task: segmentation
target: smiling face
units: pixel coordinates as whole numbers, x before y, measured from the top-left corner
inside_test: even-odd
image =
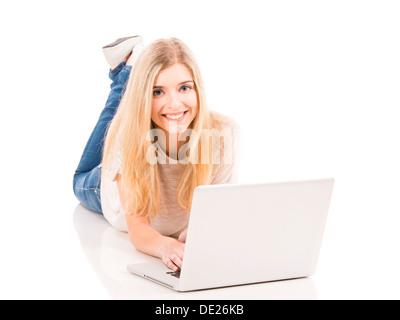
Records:
[[[156,78],[153,89],[152,113],[151,115],[153,122],[167,134],[178,134],[184,132],[189,126],[196,116],[198,107],[197,96],[192,74],[186,66],[180,63],[176,63],[160,72]]]

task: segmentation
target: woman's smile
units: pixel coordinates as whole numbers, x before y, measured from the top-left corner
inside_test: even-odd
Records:
[[[162,114],[167,120],[168,121],[174,121],[178,122],[183,120],[186,116],[188,112],[188,110],[178,113],[172,113]]]

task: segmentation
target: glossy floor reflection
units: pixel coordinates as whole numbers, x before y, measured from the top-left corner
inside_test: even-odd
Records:
[[[118,231],[110,226],[103,216],[86,209],[82,205],[78,205],[75,210],[73,218],[75,227],[82,249],[95,273],[108,292],[111,299],[233,299],[317,299],[317,291],[313,279],[307,278],[248,285],[183,293],[176,292],[147,280],[131,274],[126,270],[126,266],[132,263],[147,262],[156,259],[136,251],[129,241],[128,234]]]

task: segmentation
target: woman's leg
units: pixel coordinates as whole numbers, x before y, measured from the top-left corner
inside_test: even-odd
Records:
[[[87,143],[79,164],[74,175],[73,186],[74,192],[79,201],[87,208],[102,214],[100,194],[100,184],[101,170],[100,166],[101,162],[105,136],[108,125],[113,118],[118,107],[131,71],[131,66],[127,66],[125,61],[109,72],[109,76],[112,81],[111,87],[111,91],[105,106],[93,131]]]

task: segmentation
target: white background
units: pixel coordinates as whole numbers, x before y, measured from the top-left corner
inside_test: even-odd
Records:
[[[400,101],[400,4],[396,1],[266,1],[262,0],[174,1],[96,0],[72,1],[2,1],[0,5],[1,57],[1,142],[0,299],[105,299],[115,297],[88,259],[73,220],[78,204],[72,192],[72,177],[84,147],[106,100],[109,88],[108,69],[100,48],[118,37],[141,34],[147,43],[159,38],[173,36],[185,41],[197,56],[205,81],[210,108],[232,116],[240,123],[243,131],[243,146],[240,177],[241,182],[259,182],[334,177],[336,182],[317,274],[311,278],[319,299],[399,299],[400,191],[399,113]],[[256,291],[245,289],[239,298],[257,298]],[[167,291],[162,298],[176,298]]]

